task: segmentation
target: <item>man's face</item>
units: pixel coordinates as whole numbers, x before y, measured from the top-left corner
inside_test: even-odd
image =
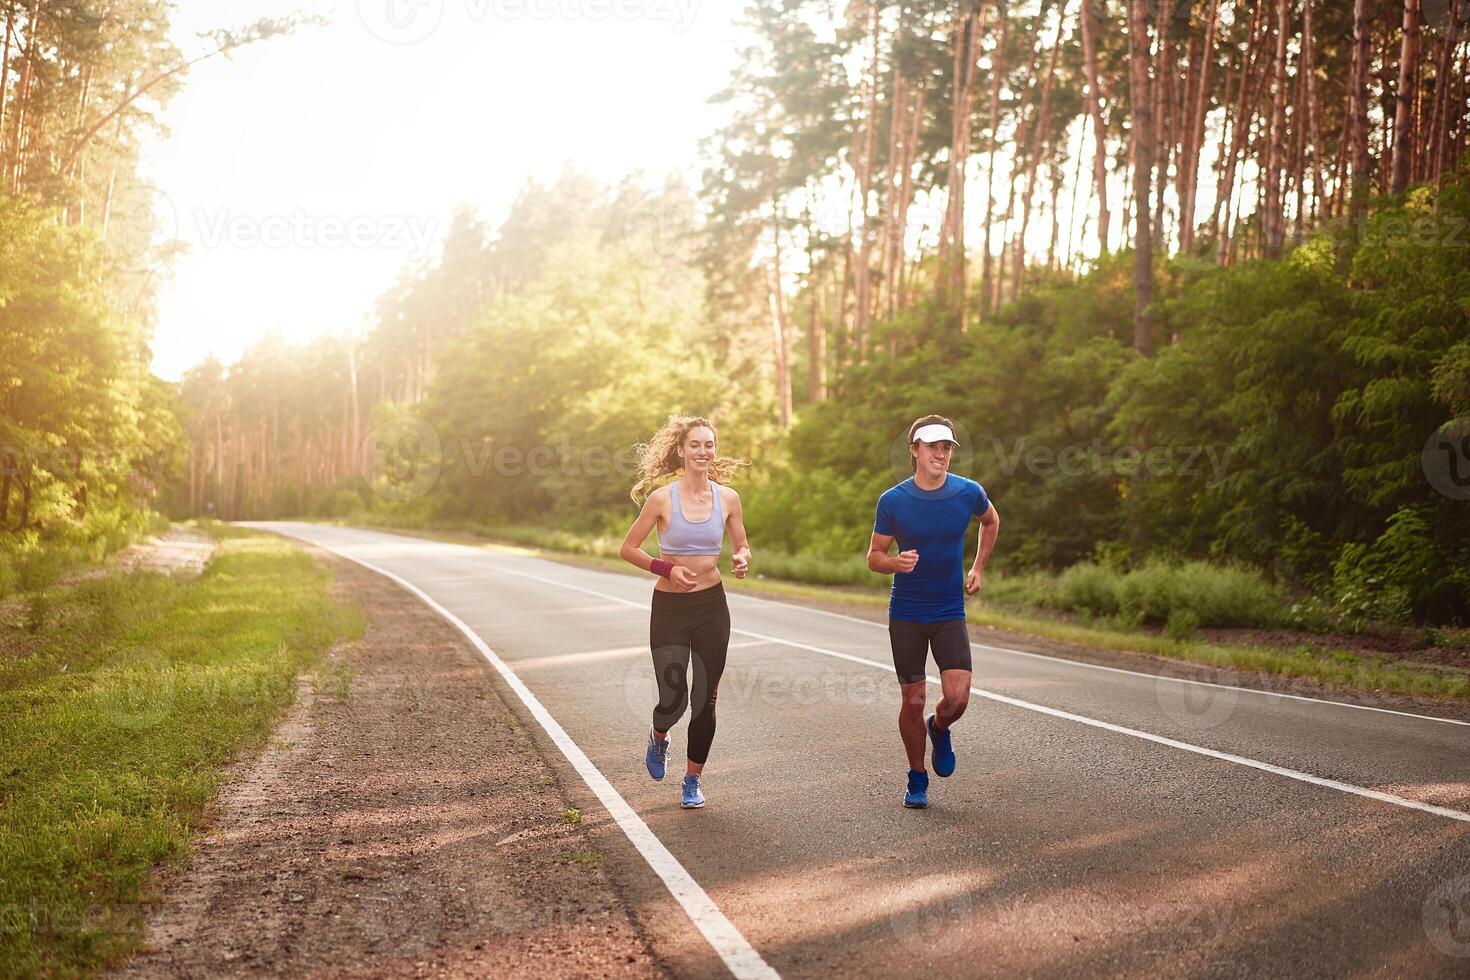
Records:
[[[942,478],[947,473],[953,454],[954,444],[947,441],[931,443],[917,441],[911,446],[916,463],[916,473],[931,479]]]

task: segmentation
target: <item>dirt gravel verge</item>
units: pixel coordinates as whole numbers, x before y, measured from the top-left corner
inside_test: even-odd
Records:
[[[489,664],[447,622],[389,580],[318,549],[307,548],[335,571],[334,592],[360,602],[371,618],[360,642],[331,651],[322,673],[301,683],[297,701],[262,754],[232,767],[210,828],[183,867],[162,883],[162,901],[148,918],[145,949],[112,975],[125,978],[223,976],[404,977],[664,975],[603,864],[603,856],[524,727],[501,699]]]

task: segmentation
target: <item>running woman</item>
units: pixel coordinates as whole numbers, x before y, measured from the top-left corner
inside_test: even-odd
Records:
[[[953,774],[957,762],[949,730],[967,708],[972,676],[971,652],[965,616],[965,595],[980,591],[984,567],[1000,529],[998,513],[980,484],[948,472],[957,443],[950,420],[934,414],[915,420],[908,433],[913,476],[883,493],[879,498],[867,562],[874,572],[894,575],[889,606],[889,639],[902,696],[898,725],[909,763],[908,786],[903,802],[907,808],[927,808],[928,772],[924,762],[926,739],[932,741],[933,771],[942,778]],[[942,694],[934,714],[925,719],[927,656],[931,651],[940,670]],[[977,516],[982,524],[976,558],[966,577],[962,572],[965,538],[970,521]],[[895,539],[899,545],[898,555],[888,554]]]
[[[640,448],[639,478],[631,493],[635,504],[646,489],[669,474],[680,473],[679,478],[650,492],[619,550],[623,559],[655,576],[650,625],[650,643],[659,692],[645,751],[645,765],[653,780],[664,779],[670,729],[692,705],[681,806],[688,809],[706,805],[700,782],[716,729],[716,694],[725,665],[730,633],[730,617],[717,563],[727,528],[732,544],[733,575],[743,579],[749,570],[750,552],[739,495],[722,482],[742,463],[716,453],[716,433],[708,419],[672,416],[650,442]],[[657,527],[660,557],[652,560],[640,546]],[[693,696],[687,674],[693,662]]]

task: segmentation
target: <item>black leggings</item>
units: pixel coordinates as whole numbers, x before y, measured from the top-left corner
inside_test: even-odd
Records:
[[[730,618],[723,586],[718,584],[711,588],[689,593],[653,591],[650,627],[650,646],[659,688],[659,702],[653,713],[654,730],[667,733],[692,702],[694,706],[689,726],[687,757],[698,765],[706,762],[716,729],[716,694],[725,666],[730,634]],[[693,653],[693,699],[687,675]]]

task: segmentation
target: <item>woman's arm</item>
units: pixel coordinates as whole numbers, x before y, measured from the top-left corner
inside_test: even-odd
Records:
[[[722,487],[722,492],[728,491],[729,497],[726,521],[732,544],[732,570],[737,578],[744,578],[748,571],[751,555],[747,533],[743,521],[743,509],[738,493],[731,488]]]
[[[637,517],[627,533],[620,547],[619,553],[621,558],[643,571],[652,571],[653,558],[643,551],[641,546],[657,525],[662,512],[662,500],[668,493],[661,487],[649,495]]]

